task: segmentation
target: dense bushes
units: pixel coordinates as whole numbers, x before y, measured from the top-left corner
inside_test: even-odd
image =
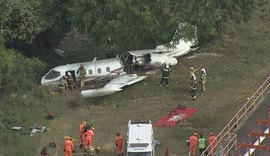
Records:
[[[38,60],[39,59],[33,58],[28,58],[12,50],[8,50],[4,48],[0,49],[0,63],[1,61],[0,68],[0,95],[8,94],[13,93],[30,91],[33,87],[38,87],[35,85],[39,82],[40,78],[40,75],[43,70],[45,66],[46,65]]]

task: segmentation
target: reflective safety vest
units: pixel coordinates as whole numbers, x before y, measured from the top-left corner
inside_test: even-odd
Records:
[[[199,141],[199,148],[202,149],[206,148],[205,140],[206,142],[205,138],[199,138],[198,143]]]
[[[163,70],[162,77],[164,78],[168,78],[170,73],[170,69],[168,68],[164,68]]]
[[[206,75],[207,74],[203,73],[201,75],[201,83],[205,83],[206,81]]]
[[[193,91],[197,90],[197,85],[196,81],[192,82],[191,83],[190,90],[194,90]]]

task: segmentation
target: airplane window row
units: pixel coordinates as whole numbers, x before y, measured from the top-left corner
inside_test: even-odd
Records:
[[[59,71],[51,70],[45,77],[45,79],[52,79],[56,78],[60,76],[60,72]],[[106,67],[106,72],[110,72],[110,67]],[[91,69],[88,71],[90,76],[91,74],[92,76],[93,72]],[[98,68],[97,71],[100,75],[101,73],[101,68]]]
[[[91,69],[88,71],[89,75],[92,75],[93,73],[92,69]],[[106,67],[106,72],[110,72],[110,67]],[[101,68],[98,68],[97,70],[97,74],[98,72],[100,75],[101,71]]]

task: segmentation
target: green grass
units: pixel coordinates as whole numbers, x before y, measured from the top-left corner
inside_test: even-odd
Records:
[[[0,146],[0,155],[23,155],[27,156],[32,155],[37,155],[43,146],[48,145],[52,140],[57,144],[57,148],[53,149],[49,148],[50,156],[56,156],[63,155],[62,148],[63,140],[63,136],[70,135],[77,139],[77,130],[80,123],[85,120],[94,124],[95,128],[94,145],[101,147],[101,156],[110,156],[114,155],[114,134],[118,131],[125,135],[126,131],[127,125],[129,119],[136,120],[151,120],[155,122],[165,115],[174,107],[179,104],[183,104],[197,108],[198,112],[189,119],[179,123],[176,127],[167,128],[169,127],[154,128],[155,137],[162,143],[156,149],[157,156],[163,156],[168,146],[171,154],[178,155],[187,155],[188,148],[185,143],[186,139],[195,131],[204,134],[206,138],[211,130],[217,134],[227,123],[246,101],[247,97],[251,96],[269,75],[270,67],[269,54],[270,42],[270,8],[269,4],[260,8],[256,8],[250,21],[246,23],[241,23],[237,25],[227,24],[220,38],[200,48],[196,53],[200,53],[207,52],[220,54],[220,56],[207,56],[194,59],[180,58],[178,65],[172,68],[172,72],[169,81],[169,87],[159,87],[160,74],[151,75],[144,81],[135,85],[128,87],[123,91],[106,97],[85,99],[81,99],[78,92],[69,93],[69,96],[62,96],[57,93],[45,95],[36,91],[31,97],[26,92],[26,97],[19,95],[12,97],[6,97],[0,102],[6,106],[1,108],[2,112],[9,111],[9,125],[29,127],[34,123],[47,126],[50,129],[45,133],[41,134],[37,134],[31,137],[15,133],[11,131],[6,133],[7,139],[6,146]],[[206,92],[204,95],[198,90],[198,100],[192,101],[189,94],[189,85],[188,70],[191,65],[197,68],[205,67],[207,70],[207,79]],[[55,120],[49,121],[44,119],[47,110],[56,112],[56,116]],[[81,151],[78,147],[78,142],[75,142],[77,151],[79,156]]]

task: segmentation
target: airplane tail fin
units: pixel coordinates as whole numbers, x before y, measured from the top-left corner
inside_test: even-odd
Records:
[[[171,41],[172,42],[168,43],[172,45],[169,45],[173,47],[174,46],[176,47],[182,44],[180,43],[184,41],[187,42],[189,41],[192,42],[192,45],[196,45],[198,41],[197,34],[197,27],[186,22],[184,23],[179,23],[179,24],[176,31],[175,32]]]
[[[193,51],[197,49],[196,46],[198,44],[197,35],[197,27],[194,26],[187,23],[180,23],[177,28],[177,29],[174,34],[172,39],[169,43],[157,46],[156,48],[158,51],[162,51],[166,50],[168,51],[167,55],[170,56],[177,57],[182,56],[186,54],[191,51]],[[185,37],[185,38],[183,37],[184,35]]]

